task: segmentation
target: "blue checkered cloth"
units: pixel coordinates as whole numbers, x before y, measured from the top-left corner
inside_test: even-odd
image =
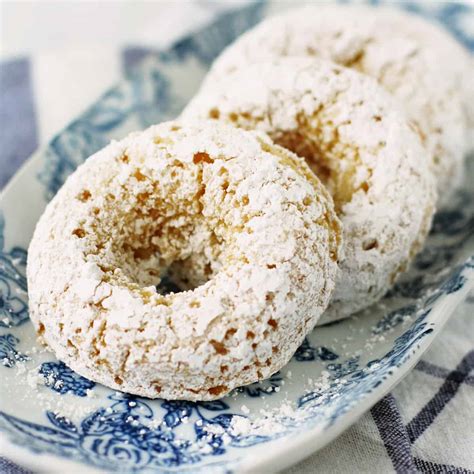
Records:
[[[353,426],[327,447],[285,472],[289,474],[312,472],[330,473],[379,472],[474,473],[474,295],[471,295],[458,309],[431,348],[408,376],[388,395],[379,402]],[[46,137],[40,137],[48,127],[46,121],[52,117],[52,113],[68,106],[67,91],[56,90],[58,101],[46,104],[38,98],[52,92],[44,90],[46,82],[41,76],[46,71],[58,75],[64,62],[57,56],[49,66],[44,58],[21,57],[0,62],[1,123],[0,144],[0,190]],[[144,55],[145,49],[128,47],[115,50],[116,60],[105,72],[113,80],[131,68]],[[86,100],[93,101],[97,86],[89,83],[95,79],[78,63],[77,70],[73,71],[78,83],[92,94]],[[0,458],[0,473],[21,474],[29,472],[7,460]],[[67,66],[70,78],[73,65],[69,59]]]

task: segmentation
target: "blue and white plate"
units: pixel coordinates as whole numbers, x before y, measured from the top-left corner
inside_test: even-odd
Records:
[[[26,250],[35,224],[48,201],[78,164],[113,138],[120,138],[130,131],[176,116],[196,90],[210,63],[225,45],[268,13],[269,7],[259,3],[220,18],[215,24],[183,40],[166,52],[148,55],[134,74],[109,91],[51,141],[47,147],[34,155],[10,183],[0,197],[0,345],[1,375],[0,440],[4,455],[27,467],[65,472],[95,470],[108,470],[152,472],[220,472],[281,469],[325,445],[355,421],[397,383],[413,366],[474,283],[474,167],[472,161],[466,173],[466,187],[457,194],[450,206],[437,214],[429,241],[409,272],[380,304],[360,315],[345,321],[316,329],[298,350],[289,365],[266,381],[245,387],[218,401],[202,403],[152,401],[115,392],[79,376],[38,345],[28,317],[27,292],[25,274]],[[464,43],[474,50],[473,21],[473,12],[462,5],[403,3],[406,7],[441,21]]]

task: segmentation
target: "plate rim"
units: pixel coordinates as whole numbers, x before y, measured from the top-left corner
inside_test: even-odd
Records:
[[[274,440],[275,445],[279,444],[277,459],[272,459],[272,454],[264,450],[265,445],[259,446],[260,458],[255,460],[253,466],[247,466],[250,460],[245,460],[240,464],[244,473],[257,472],[265,466],[280,470],[290,467],[312,455],[326,446],[354,424],[378,402],[401,382],[412,370],[423,354],[427,351],[461,303],[465,300],[468,294],[474,287],[474,271],[470,271],[464,286],[459,291],[452,295],[452,299],[449,305],[445,302],[435,309],[435,315],[431,312],[430,316],[435,317],[439,314],[439,319],[429,322],[434,323],[433,331],[422,338],[419,344],[410,350],[404,363],[393,368],[393,372],[366,396],[350,409],[346,416],[342,416],[324,431],[324,438],[321,443],[315,447],[312,443],[320,433],[316,427],[304,431],[285,443],[285,439]],[[253,451],[248,458],[254,458]],[[472,257],[469,257],[464,263]]]
[[[467,271],[465,285],[458,291],[449,295],[449,302],[444,301],[430,313],[430,322],[434,323],[433,331],[421,340],[418,346],[411,349],[408,355],[408,359],[400,366],[394,367],[392,373],[377,387],[365,396],[344,415],[324,431],[324,436],[320,436],[322,431],[317,427],[309,428],[289,439],[285,437],[255,446],[238,461],[239,472],[257,472],[263,468],[282,470],[303,460],[326,446],[361,418],[374,405],[395,387],[410,372],[439,334],[456,309],[464,300],[469,292],[474,286],[474,271]],[[10,441],[6,433],[0,432],[0,454],[21,466],[34,470],[43,469],[50,472],[60,472],[69,469],[81,467],[82,472],[93,474],[105,471],[96,468],[90,465],[48,453],[35,453],[22,446],[17,445]],[[41,147],[29,157],[12,177],[0,193],[0,204],[8,192],[15,192],[13,189],[17,180],[28,171],[47,149],[47,145]],[[465,264],[470,257],[459,265]]]

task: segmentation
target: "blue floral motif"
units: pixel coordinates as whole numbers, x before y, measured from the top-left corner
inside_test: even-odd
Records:
[[[464,210],[472,205],[474,197],[474,192],[471,194],[463,190],[456,195],[452,204],[449,208],[442,209],[436,213],[433,222],[431,232],[432,235],[442,235],[450,237],[456,236],[462,234],[472,234],[474,231],[474,217]]]
[[[368,394],[383,382],[392,372],[395,368],[400,366],[409,358],[415,347],[419,344],[421,340],[433,331],[424,321],[431,310],[427,310],[421,314],[408,330],[395,340],[393,348],[380,359],[370,361],[365,367],[359,367],[357,358],[351,358],[341,364],[329,364],[327,368],[331,374],[328,387],[309,392],[300,397],[298,405],[313,412],[312,423],[316,423],[322,417],[320,407],[331,405],[331,411],[328,416],[328,425],[332,424],[362,398]]]
[[[213,402],[200,404],[188,402],[163,402],[162,407],[166,412],[161,422],[156,423],[153,412],[147,403],[135,397],[117,394],[108,397],[114,402],[110,407],[98,409],[79,423],[75,423],[68,419],[51,412],[46,413],[50,426],[27,422],[13,416],[0,412],[0,426],[14,434],[18,442],[36,440],[35,449],[70,457],[73,452],[76,459],[101,468],[138,471],[145,468],[162,467],[170,468],[197,463],[206,457],[220,455],[226,452],[226,446],[243,447],[269,440],[269,437],[236,435],[231,428],[234,417],[243,417],[228,413],[210,416],[203,412],[214,412],[226,409],[228,405]],[[196,438],[194,442],[178,437],[175,429],[192,418]]]
[[[419,274],[409,279],[403,278],[395,284],[393,288],[385,295],[389,298],[396,297],[400,297],[413,299],[417,299],[421,297],[426,291],[430,285],[426,283],[426,276],[423,274]]]
[[[464,264],[454,268],[451,273],[450,278],[446,279],[442,273],[433,275],[429,273],[417,275],[408,279],[403,279],[394,286],[387,294],[387,298],[400,297],[409,298],[423,302],[425,307],[431,307],[442,295],[454,293],[462,288],[466,280],[464,273],[466,269],[473,268],[474,256],[468,259]],[[388,314],[387,318],[392,317]]]
[[[417,258],[415,264],[417,270],[422,270],[422,273],[409,272],[411,273],[405,276],[388,292],[387,297],[400,297],[414,299],[423,299],[429,293],[433,291],[437,293],[441,292],[450,293],[454,291],[456,287],[460,288],[465,280],[465,276],[459,275],[457,285],[452,278],[440,287],[440,285],[445,278],[442,270],[452,263],[454,258],[459,253],[456,245],[451,246],[427,247]],[[462,272],[462,267],[457,271]],[[468,267],[468,261],[464,265]]]
[[[381,334],[390,330],[394,328],[403,323],[406,319],[410,317],[416,312],[417,308],[416,304],[411,304],[404,307],[398,309],[389,313],[382,318],[375,326],[372,330],[372,334]]]
[[[360,356],[355,356],[357,357],[352,357],[344,361],[345,362],[327,364],[326,368],[330,373],[332,378],[339,379],[351,374],[356,371],[359,367],[359,362]]]
[[[66,179],[86,158],[100,149],[107,144],[108,140],[90,125],[87,121],[81,119],[74,122],[59,135],[54,138],[47,149],[43,168],[38,175],[39,180],[46,185],[46,197],[49,201],[64,183]]]
[[[315,361],[313,360],[329,361],[337,359],[339,357],[336,353],[325,347],[321,346],[316,347],[312,346],[306,337],[303,342],[300,346],[295,353],[294,358],[300,362]]]
[[[172,467],[185,463],[194,463],[199,459],[189,451],[190,443],[176,439],[175,434],[165,426],[149,427],[153,417],[153,412],[147,404],[132,397],[116,395],[109,397],[116,402],[108,409],[100,409],[84,420],[78,430],[80,437],[78,441],[85,454],[93,454],[94,463],[99,466],[106,460],[108,466],[116,464],[122,468],[130,466],[138,470],[150,464]]]
[[[464,199],[462,205],[459,198],[454,202],[459,202],[459,208],[441,210],[435,216],[432,228],[431,235],[444,237],[442,244],[435,243],[431,243],[425,247],[421,253],[416,256],[415,263],[416,269],[422,271],[430,270],[430,272],[441,270],[451,263],[456,256],[459,248],[467,242],[474,234],[474,215],[465,211],[465,205],[472,201],[472,197],[465,193],[460,194]]]
[[[7,327],[18,326],[25,322],[29,318],[27,304],[23,301],[27,293],[27,285],[25,276],[26,260],[27,256],[26,251],[18,247],[14,247],[11,251],[7,252],[4,248],[4,231],[5,221],[2,213],[0,211],[0,327]]]
[[[245,393],[251,397],[259,397],[263,395],[271,395],[279,391],[283,378],[280,372],[277,372],[267,379],[242,387],[240,387],[236,390],[240,393]]]
[[[62,362],[46,362],[41,364],[39,371],[40,374],[44,376],[45,381],[45,385],[49,387],[53,390],[61,394],[70,393],[83,397],[87,396],[87,391],[93,388],[97,384],[77,374]]]
[[[133,111],[136,115],[139,123],[142,128],[176,117],[184,106],[184,103],[177,97],[173,97],[171,91],[170,80],[160,72],[162,68],[161,58],[159,57],[153,61],[144,62],[143,66],[139,72],[131,80],[134,95],[133,104]]]
[[[208,67],[212,62],[221,52],[229,44],[244,31],[259,22],[262,17],[265,2],[260,0],[251,5],[238,11],[227,13],[221,16],[209,27],[202,30],[197,33],[178,42],[172,49],[169,58],[175,60],[177,56],[182,60],[190,54],[199,59],[201,63]]]
[[[468,259],[464,265],[459,267],[452,273],[451,277],[442,284],[439,290],[441,293],[450,294],[454,293],[460,290],[464,285],[467,280],[463,273],[465,268],[474,268],[474,255],[469,259]]]
[[[12,334],[5,334],[0,336],[0,359],[3,366],[10,368],[14,367],[17,362],[21,362],[25,361],[30,358],[16,350],[16,345],[20,342],[19,339]]]
[[[464,274],[466,270],[474,268],[474,256],[471,256],[464,264],[452,269],[450,278],[446,279],[444,282],[438,281],[438,286],[429,294],[425,297],[423,304],[424,308],[431,309],[434,305],[443,295],[447,295],[455,293],[461,289],[465,284],[467,280]]]

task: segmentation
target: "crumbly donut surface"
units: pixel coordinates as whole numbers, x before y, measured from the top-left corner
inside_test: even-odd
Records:
[[[28,281],[31,318],[37,330],[56,355],[79,374],[119,390],[153,398],[208,400],[220,397],[236,387],[264,379],[285,365],[326,307],[333,289],[341,244],[341,228],[330,196],[302,159],[272,143],[267,136],[208,121],[199,123],[166,122],[112,143],[82,164],[48,205],[35,230],[28,255]],[[161,296],[155,287],[166,270],[194,289]]]
[[[417,134],[409,125],[404,114],[398,111],[394,99],[369,77],[316,58],[281,58],[269,62],[251,65],[229,74],[214,84],[213,88],[205,87],[191,102],[182,114],[184,118],[214,117],[246,129],[264,130],[277,143],[306,158],[307,162],[328,188],[334,198],[335,206],[344,228],[344,253],[332,301],[320,322],[326,322],[347,316],[371,304],[384,295],[420,248],[429,229],[436,199],[435,187],[426,152]]]
[[[304,7],[270,18],[243,35],[222,53],[212,67],[206,83],[208,87],[213,87],[213,83],[227,73],[252,63],[284,56],[314,56],[331,60],[341,65],[355,69],[377,79],[381,85],[400,101],[419,130],[421,137],[430,153],[430,158],[436,177],[440,199],[444,201],[456,187],[462,178],[463,157],[474,135],[474,83],[472,79],[474,62],[467,51],[439,27],[417,16],[404,13],[398,9],[363,6],[321,6]]]

